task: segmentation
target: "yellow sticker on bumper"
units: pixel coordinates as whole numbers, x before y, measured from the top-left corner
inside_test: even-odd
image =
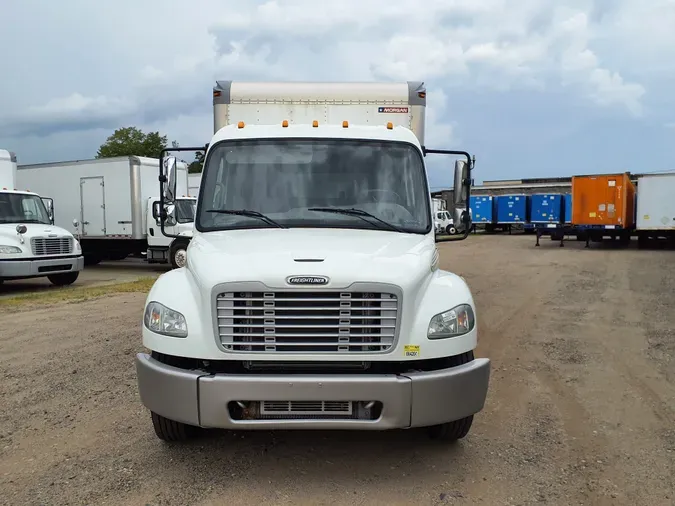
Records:
[[[418,345],[405,345],[404,348],[404,355],[407,357],[415,357],[419,356],[420,350],[420,346]]]

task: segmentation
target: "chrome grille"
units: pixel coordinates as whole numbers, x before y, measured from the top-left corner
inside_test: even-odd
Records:
[[[220,339],[226,350],[236,352],[276,353],[280,352],[295,353],[380,353],[390,350],[394,343],[398,311],[398,298],[392,293],[363,292],[312,291],[260,292],[237,292],[220,293],[217,298],[217,320]]]
[[[48,256],[53,255],[68,254],[72,253],[73,245],[73,238],[65,237],[60,238],[31,238],[31,245],[33,254],[37,256]]]

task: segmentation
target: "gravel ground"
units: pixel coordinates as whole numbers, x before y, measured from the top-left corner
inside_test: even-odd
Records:
[[[83,269],[73,287],[89,287],[134,281],[142,277],[157,276],[169,270],[170,266],[163,264],[149,264],[142,259],[129,258],[121,261],[104,262],[94,266],[88,266]],[[10,280],[0,284],[0,299],[25,294],[58,289],[51,284],[47,277],[21,280]]]
[[[582,243],[569,242],[564,249],[546,240],[536,249],[533,237],[517,236],[472,236],[462,243],[441,245],[443,267],[464,275],[475,294],[479,315],[479,355],[493,359],[491,386],[485,410],[476,417],[471,434],[457,445],[445,446],[430,441],[419,431],[370,433],[289,432],[285,433],[215,433],[186,445],[170,447],[155,438],[149,416],[138,400],[133,357],[141,349],[139,328],[144,294],[127,294],[79,303],[4,314],[0,335],[0,503],[9,505],[50,504],[216,505],[263,504],[456,504],[667,505],[675,502],[675,272],[675,251],[622,250],[596,245],[585,251]]]

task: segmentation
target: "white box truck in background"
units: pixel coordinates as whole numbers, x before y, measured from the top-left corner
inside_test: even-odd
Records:
[[[477,343],[477,311],[466,280],[440,268],[425,159],[429,153],[463,157],[455,162],[454,211],[468,233],[471,156],[465,151],[430,150],[424,144],[426,92],[423,83],[268,83],[219,81],[214,90],[214,134],[207,148],[193,234],[186,267],[161,275],[147,296],[141,329],[144,347],[150,350],[135,357],[141,402],[150,410],[156,435],[167,442],[185,439],[198,428],[221,428],[238,430],[305,429],[377,430],[426,427],[432,437],[454,441],[468,434],[474,415],[483,409],[489,382],[490,360],[473,356]],[[174,200],[176,157],[162,157],[160,180],[166,187],[161,199]]]
[[[160,186],[157,179],[159,159],[131,156],[26,165],[18,165],[18,183],[51,197],[58,208],[55,218],[56,224],[64,228],[74,227],[81,243],[87,266],[106,260],[120,260],[132,255],[145,255],[149,263],[171,263],[174,268],[185,264],[187,246],[192,234],[196,199],[188,196],[187,164],[181,163],[177,165],[177,190],[180,194],[171,205],[176,207],[171,223],[166,225],[178,237],[168,238],[159,231],[159,200]]]
[[[198,197],[199,189],[201,181],[201,173],[194,174],[188,174],[188,192],[191,197]]]
[[[445,200],[440,198],[432,198],[434,220],[435,220],[436,233],[445,233],[449,235],[453,235],[457,233],[457,229],[455,228],[453,218],[447,209],[447,204]]]
[[[70,285],[76,281],[83,266],[83,258],[80,244],[70,232],[53,224],[54,207],[50,199],[42,199],[37,193],[18,190],[16,156],[9,151],[0,149],[0,284],[7,280],[47,277],[52,284],[59,286]]]

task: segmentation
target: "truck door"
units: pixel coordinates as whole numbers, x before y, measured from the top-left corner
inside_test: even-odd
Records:
[[[80,178],[81,215],[82,231],[83,236],[103,236],[106,234],[105,211],[104,180],[103,176],[96,176],[94,177],[86,177]]]

